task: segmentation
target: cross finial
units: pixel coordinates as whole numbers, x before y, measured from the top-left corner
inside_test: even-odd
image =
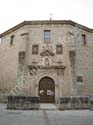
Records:
[[[50,22],[52,19],[53,13],[50,13]]]

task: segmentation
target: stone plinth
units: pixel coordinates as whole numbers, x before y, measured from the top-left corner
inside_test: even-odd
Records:
[[[72,109],[89,109],[90,107],[90,98],[86,96],[79,96],[75,97],[72,97],[71,100]]]
[[[92,107],[93,106],[92,104],[90,105],[90,98],[86,96],[60,97],[60,98],[59,97],[57,103],[58,108],[62,110],[68,110],[69,109],[73,110],[73,109],[90,109],[90,107]],[[92,101],[91,102],[92,103]],[[92,106],[91,106],[92,105]]]
[[[60,97],[59,99],[58,97],[57,103],[57,107],[62,110],[68,109],[67,110],[71,109],[71,98],[69,97]]]
[[[39,109],[40,105],[40,98],[38,97],[34,97],[26,96],[28,97],[24,96],[8,96],[8,98],[7,109],[11,109],[20,110],[28,110],[35,109]]]

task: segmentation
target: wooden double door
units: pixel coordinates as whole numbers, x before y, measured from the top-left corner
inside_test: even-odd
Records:
[[[41,79],[39,83],[39,89],[38,93],[39,91],[40,101],[42,103],[54,103],[55,101],[55,85],[53,79],[52,79],[49,77],[45,77]]]

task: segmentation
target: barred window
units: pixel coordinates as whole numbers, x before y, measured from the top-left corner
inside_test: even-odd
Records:
[[[77,76],[77,82],[83,82],[83,77],[81,76]]]
[[[10,39],[10,45],[13,45],[14,39],[14,35],[12,35]]]
[[[63,49],[62,45],[56,45],[56,54],[62,54],[63,53]]]

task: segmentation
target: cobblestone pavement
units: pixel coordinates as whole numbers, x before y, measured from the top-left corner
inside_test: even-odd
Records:
[[[51,110],[31,110],[33,111],[29,110],[27,111],[17,110],[6,110],[6,105],[0,104],[0,125],[93,125],[93,111],[86,110],[82,110],[74,111],[73,110],[69,111]]]

